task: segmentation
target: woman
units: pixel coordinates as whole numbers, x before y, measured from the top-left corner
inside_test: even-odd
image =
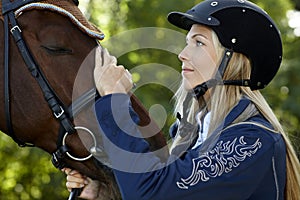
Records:
[[[175,113],[180,113],[178,122],[171,128],[174,139],[168,160],[162,163],[155,155],[149,152],[149,146],[141,136],[135,124],[139,119],[130,106],[128,92],[132,87],[131,75],[121,66],[117,66],[115,59],[106,53],[105,60],[109,60],[103,66],[97,65],[94,72],[96,86],[103,98],[96,102],[95,109],[98,121],[106,141],[104,146],[121,192],[123,199],[222,199],[253,199],[258,200],[277,199],[300,200],[300,164],[287,136],[267,103],[258,89],[262,89],[273,79],[281,63],[282,47],[279,32],[271,18],[262,10],[254,4],[243,0],[214,1],[208,0],[197,5],[185,13],[173,12],[169,14],[168,19],[172,24],[189,31],[187,35],[187,44],[178,57],[182,62],[182,84],[175,96],[176,98]],[[85,186],[81,198],[96,199],[100,184],[91,180],[76,172],[66,168],[68,189]]]

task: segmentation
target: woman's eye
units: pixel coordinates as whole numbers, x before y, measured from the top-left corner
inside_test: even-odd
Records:
[[[203,46],[205,44],[200,41],[196,41],[196,45],[199,46]]]

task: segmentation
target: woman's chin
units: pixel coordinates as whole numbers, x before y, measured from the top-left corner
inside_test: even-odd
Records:
[[[183,84],[185,90],[189,91],[193,89],[193,87],[189,84]]]

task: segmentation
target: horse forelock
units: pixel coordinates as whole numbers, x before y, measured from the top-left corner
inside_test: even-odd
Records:
[[[99,40],[103,40],[104,36],[103,32],[90,22],[88,20],[81,11],[74,0],[42,0],[34,3],[30,3],[23,6],[17,10],[15,11],[16,17],[20,16],[23,13],[27,11],[36,9],[37,10],[49,10],[49,11],[58,13],[65,16],[83,32],[91,37],[96,39]],[[2,9],[2,2],[1,0],[0,9],[1,11]],[[3,17],[1,13],[0,18],[3,22]]]

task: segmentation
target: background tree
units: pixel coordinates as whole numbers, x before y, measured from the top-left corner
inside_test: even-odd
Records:
[[[0,169],[1,173],[0,196],[0,200],[28,200],[41,199],[45,200],[62,199],[67,199],[68,193],[65,187],[65,176],[52,166],[49,155],[36,148],[20,148],[6,135],[0,133]],[[102,44],[110,50],[121,48],[129,48],[139,44],[133,41],[147,40],[149,36],[145,35],[142,37],[137,35],[136,38],[127,38],[128,41],[132,41],[130,44],[126,43],[126,38],[118,43],[115,43],[111,40],[114,36],[127,31],[139,28],[152,27],[172,29],[185,34],[186,32],[179,29],[169,24],[166,19],[166,14],[173,10],[185,11],[201,1],[197,0],[117,0],[80,0],[80,5],[89,19],[104,31],[107,37]],[[299,8],[300,0],[253,0],[265,9],[272,16],[279,26],[282,34],[284,46],[284,60],[279,72],[275,79],[271,82],[270,86],[262,91],[272,107],[290,135],[299,154],[300,151],[300,98],[298,94],[300,93],[300,79],[297,73],[300,71],[300,60],[299,56],[300,48],[300,38],[295,35],[293,29],[288,26],[288,20],[286,14],[288,10]],[[128,52],[118,57],[119,63],[131,69],[141,66],[146,65],[158,67],[165,66],[175,69],[179,73],[181,68],[181,64],[178,60],[176,54],[163,50],[162,49],[140,49]],[[172,105],[170,102],[173,92],[170,88],[156,84],[148,84],[137,89],[135,93],[149,110],[155,104],[161,104],[168,114],[164,128],[165,134],[170,124],[175,120],[172,116]],[[152,70],[146,67],[148,75],[160,79],[174,79],[173,74],[162,70]],[[184,38],[182,41],[176,41],[163,31],[154,32],[157,39],[161,41],[166,40],[173,40],[176,45],[183,47],[185,44]],[[134,72],[134,79],[139,84],[144,78],[140,72]],[[161,116],[154,116],[156,120]],[[174,87],[178,84],[175,80]]]

